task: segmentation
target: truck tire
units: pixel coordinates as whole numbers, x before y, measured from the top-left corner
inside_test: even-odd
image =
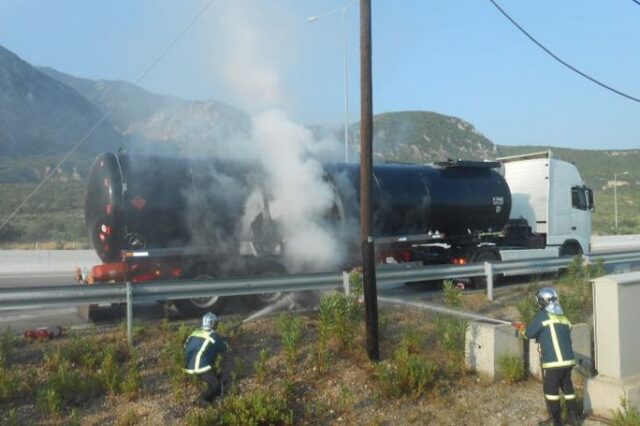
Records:
[[[573,257],[584,254],[583,253],[582,249],[578,242],[572,241],[565,241],[560,249],[560,256],[569,256]]]
[[[245,296],[243,300],[247,306],[253,309],[257,309],[271,304],[280,299],[283,293],[281,292],[276,292],[274,293],[262,293]],[[286,268],[280,264],[275,262],[271,262],[263,264],[259,268],[260,272],[260,276],[266,277],[267,276],[272,276],[285,275],[287,272]]]
[[[481,263],[499,261],[501,260],[498,252],[494,250],[490,249],[482,249],[475,253],[472,260],[475,263]],[[485,275],[481,275],[483,276],[472,277],[471,282],[475,289],[486,289],[487,285],[487,279]],[[494,286],[497,282],[498,276],[494,274]]]
[[[216,312],[221,310],[226,303],[226,298],[221,296],[213,296],[209,297],[203,297],[188,299],[175,300],[174,304],[180,313],[190,317],[203,315],[208,312]],[[196,280],[201,280],[214,279],[213,275],[203,272],[195,275],[193,279]]]

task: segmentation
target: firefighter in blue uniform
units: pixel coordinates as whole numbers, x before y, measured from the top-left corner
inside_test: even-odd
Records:
[[[572,370],[576,363],[573,351],[570,333],[571,323],[564,315],[559,299],[558,293],[552,288],[545,287],[539,290],[536,297],[540,310],[528,326],[521,323],[516,325],[525,339],[535,339],[539,344],[543,377],[543,389],[546,405],[551,418],[541,424],[562,425],[560,397],[559,391],[562,390],[568,411],[568,423],[574,425],[578,424],[576,397],[571,377]]]
[[[200,395],[199,403],[210,403],[221,393],[222,383],[222,379],[217,367],[216,363],[221,354],[228,350],[228,345],[215,330],[218,320],[217,316],[212,313],[206,313],[202,319],[202,328],[194,331],[187,339],[185,343],[186,359],[186,365],[184,369],[187,374],[195,375],[208,385],[204,392]]]

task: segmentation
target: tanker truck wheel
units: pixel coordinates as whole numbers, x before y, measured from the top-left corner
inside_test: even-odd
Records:
[[[277,301],[284,294],[281,292],[275,292],[273,293],[262,293],[245,296],[243,300],[247,306],[253,309],[257,309],[271,304]],[[259,267],[260,272],[259,276],[263,277],[270,276],[278,276],[287,274],[286,268],[280,264],[275,262],[268,262]]]
[[[484,249],[476,252],[473,258],[473,263],[480,263],[500,261],[500,255],[496,251],[489,249]],[[486,289],[487,285],[487,279],[486,275],[473,277],[471,280],[472,285],[477,289]],[[498,275],[494,275],[494,285],[496,285],[498,280]]]
[[[226,299],[221,296],[213,296],[209,297],[200,297],[196,298],[175,300],[174,304],[180,313],[186,316],[192,317],[193,316],[201,316],[208,312],[216,312],[221,310],[226,303]],[[193,279],[196,280],[211,280],[215,278],[213,275],[203,272],[196,274]]]

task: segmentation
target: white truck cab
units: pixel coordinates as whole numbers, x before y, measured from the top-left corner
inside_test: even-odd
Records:
[[[588,254],[591,235],[591,216],[594,208],[592,190],[586,187],[577,169],[573,164],[553,158],[551,150],[537,153],[506,157],[497,159],[503,164],[504,176],[512,195],[512,207],[510,219],[525,219],[531,228],[533,234],[544,236],[546,248],[534,255],[534,250],[524,250],[531,253],[508,253],[510,250],[501,251],[502,260],[513,260],[525,258],[584,254]]]

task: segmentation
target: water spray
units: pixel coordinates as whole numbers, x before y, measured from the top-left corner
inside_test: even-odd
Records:
[[[444,314],[470,319],[472,320],[488,322],[496,324],[501,324],[514,325],[513,321],[492,318],[472,313],[457,310],[437,305],[424,302],[406,301],[401,299],[384,297],[378,297],[379,301],[384,303],[406,305],[437,312]]]

